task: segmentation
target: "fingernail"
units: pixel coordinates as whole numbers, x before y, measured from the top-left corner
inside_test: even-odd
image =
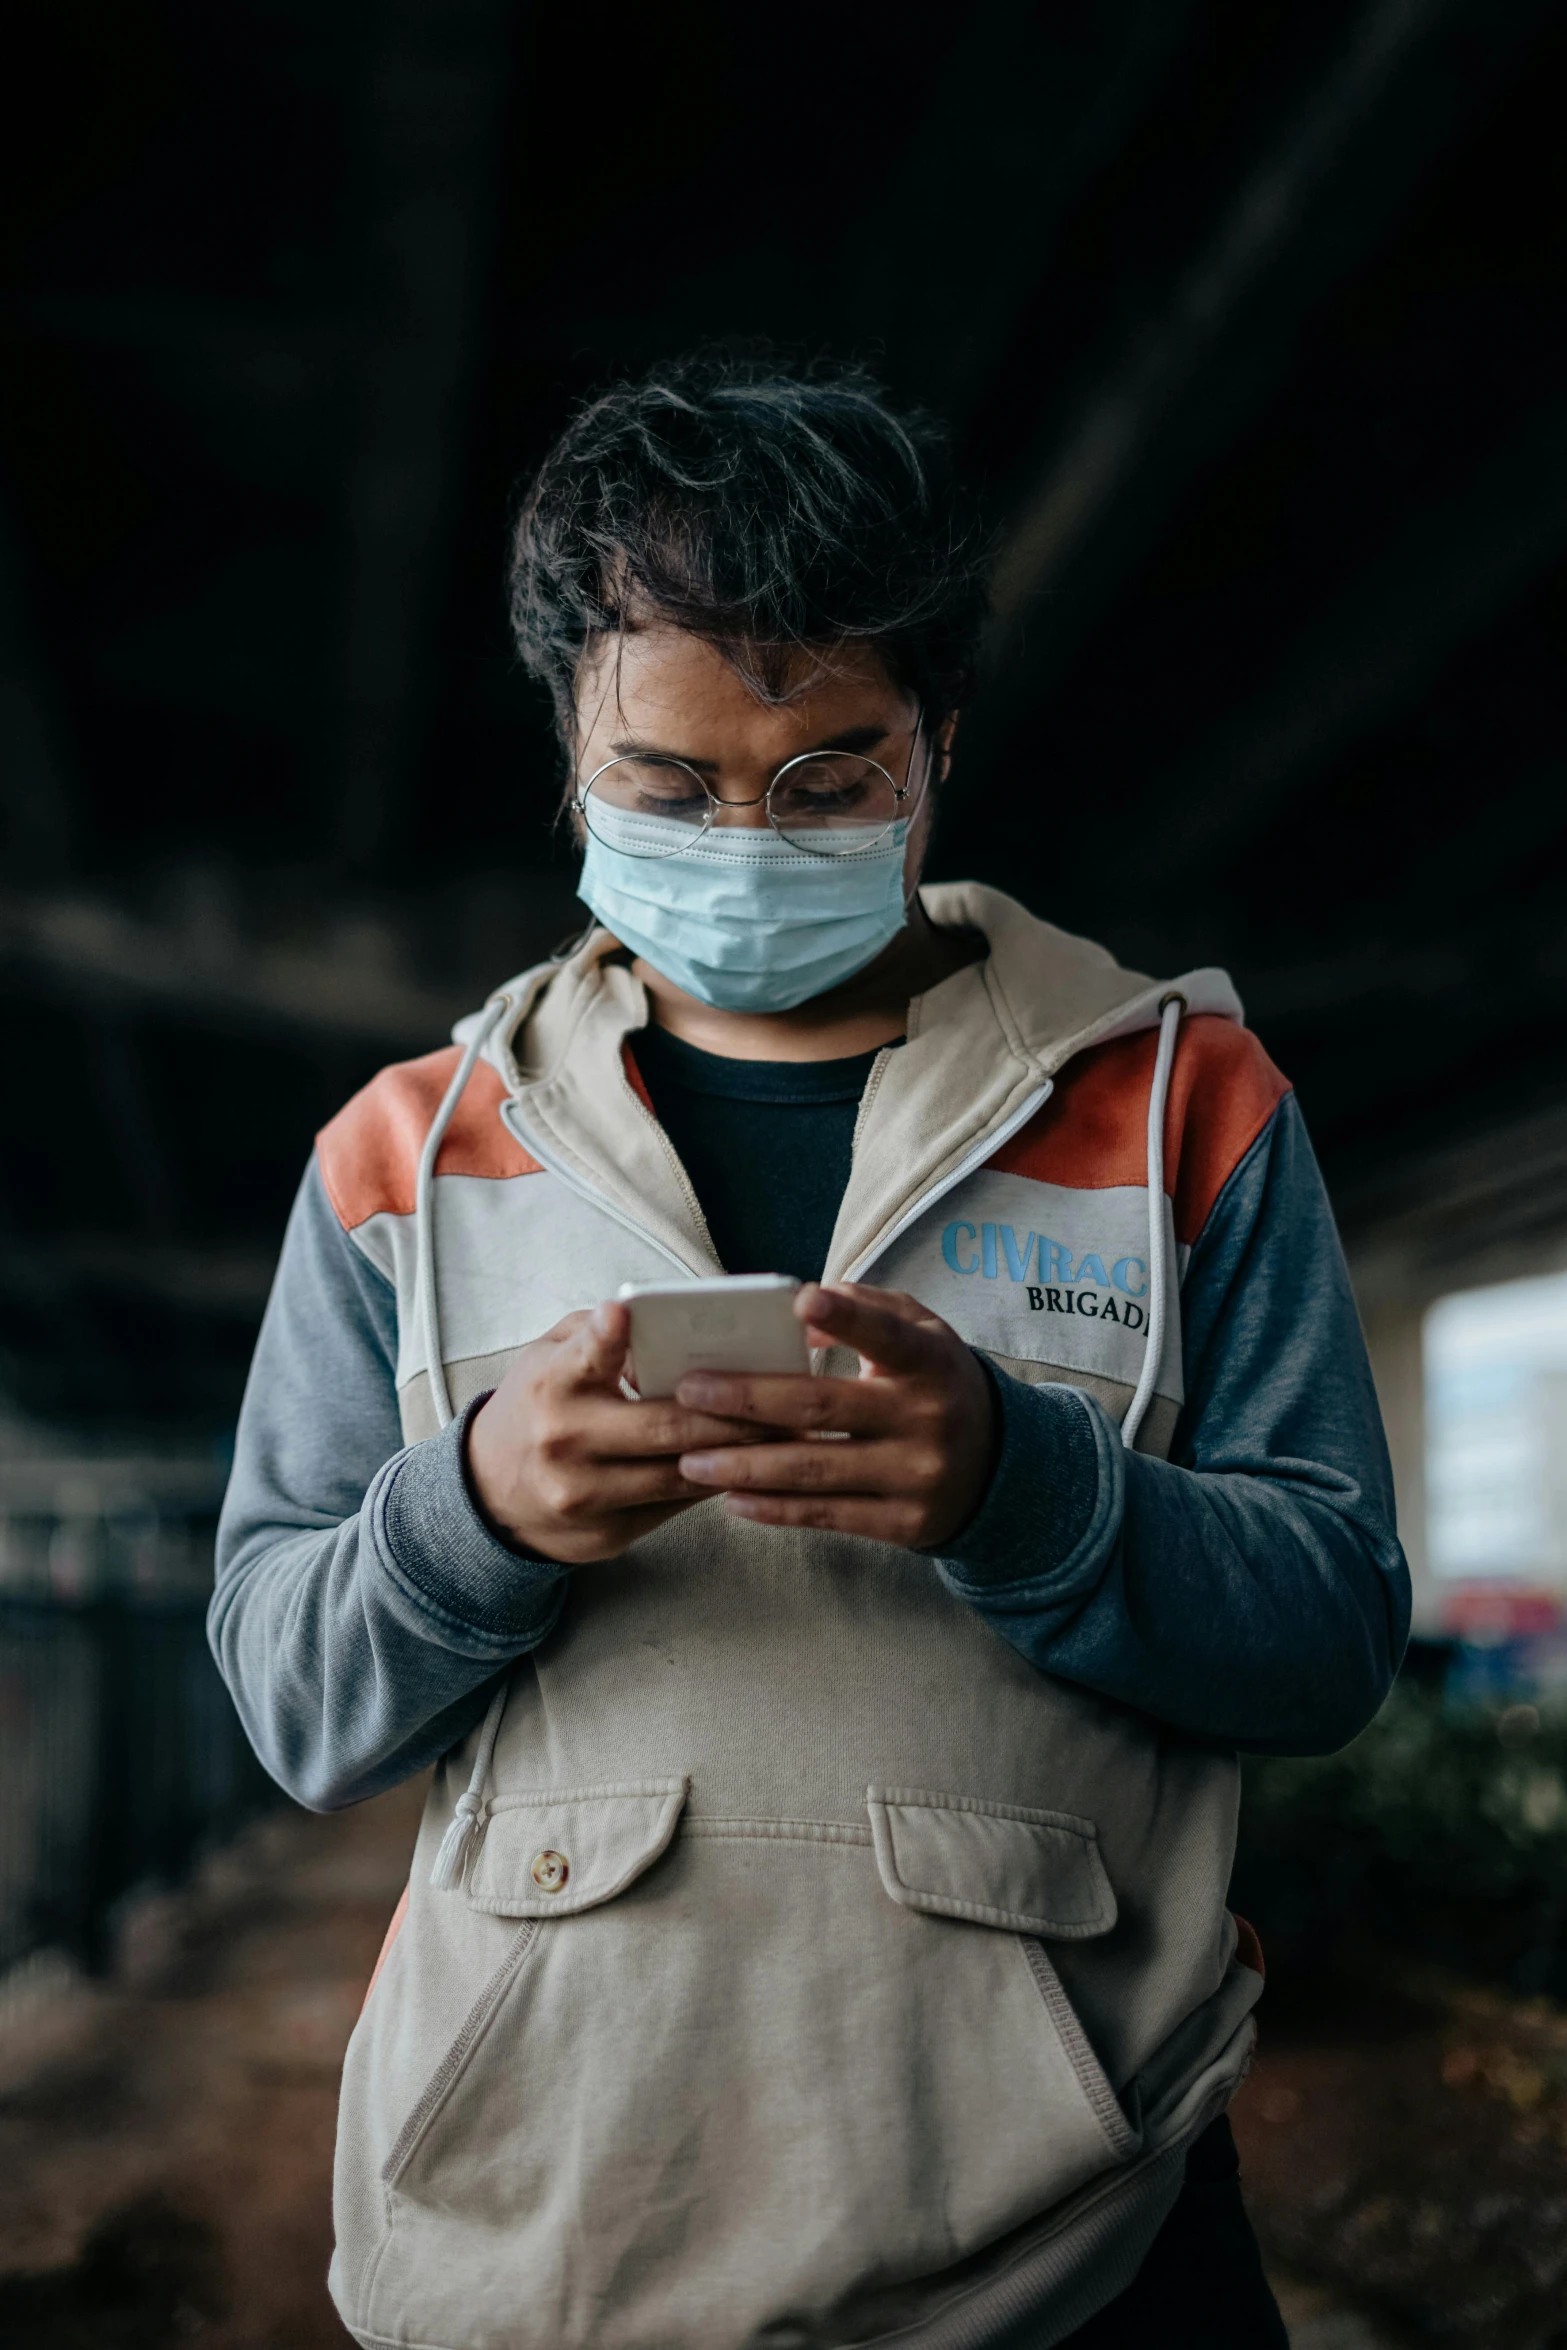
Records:
[[[716,1456],[699,1453],[682,1455],[679,1462],[680,1474],[690,1482],[703,1483],[717,1482],[718,1474]]]
[[[691,1373],[682,1377],[677,1386],[676,1401],[688,1405],[699,1405],[707,1403],[722,1393],[724,1384],[721,1378],[709,1374]]]

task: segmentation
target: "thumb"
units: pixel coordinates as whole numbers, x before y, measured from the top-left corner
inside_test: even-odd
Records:
[[[564,1365],[570,1384],[583,1387],[617,1387],[629,1346],[630,1309],[619,1301],[605,1300],[587,1316],[570,1343],[569,1352],[574,1359]]]

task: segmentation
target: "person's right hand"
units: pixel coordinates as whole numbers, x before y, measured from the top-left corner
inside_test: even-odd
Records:
[[[671,1400],[631,1402],[619,1390],[631,1332],[628,1306],[609,1300],[592,1311],[575,1311],[521,1351],[468,1429],[467,1472],[479,1508],[502,1538],[565,1565],[611,1559],[680,1511],[712,1496],[712,1487],[690,1484],[678,1471],[679,1454],[709,1447],[752,1442],[770,1433],[754,1424],[681,1407]]]

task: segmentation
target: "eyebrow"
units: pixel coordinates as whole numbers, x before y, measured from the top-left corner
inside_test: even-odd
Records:
[[[823,752],[867,753],[876,745],[885,740],[893,730],[888,726],[869,723],[842,730],[830,738],[805,746],[791,757]],[[677,761],[702,774],[717,774],[721,762],[640,740],[629,739],[610,743],[609,750],[617,758],[639,757],[654,760]]]

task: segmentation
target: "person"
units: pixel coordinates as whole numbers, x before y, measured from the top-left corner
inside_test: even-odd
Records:
[[[920,883],[983,621],[983,565],[934,426],[897,413],[864,375],[703,358],[616,388],[582,409],[543,465],[515,524],[511,601],[522,660],[553,692],[592,928],[576,947],[504,984],[443,1050],[382,1072],[323,1131],[293,1213],[244,1404],[220,1540],[210,1636],[252,1740],[283,1787],[314,1808],[351,1804],[434,1766],[409,1887],[345,2062],[331,2290],[358,2341],[493,2350],[741,2350],[741,2346],[1279,2345],[1285,2338],[1242,2207],[1225,2111],[1248,2064],[1261,1953],[1226,1907],[1242,1751],[1328,1752],[1359,1731],[1390,1686],[1409,1618],[1379,1418],[1343,1261],[1297,1108],[1217,969],[1150,980],[986,886]],[[620,1284],[790,1274],[816,1367],[794,1376],[688,1374],[670,1399],[635,1394]],[[974,780],[998,825],[1048,781],[1014,768]]]

